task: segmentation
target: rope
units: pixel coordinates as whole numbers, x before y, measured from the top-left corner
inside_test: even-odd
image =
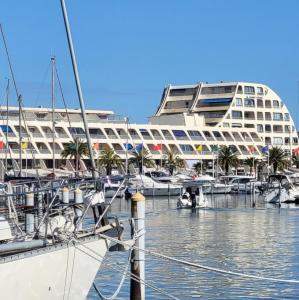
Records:
[[[226,275],[230,275],[234,276],[254,279],[259,280],[263,280],[282,283],[286,283],[299,284],[299,280],[294,280],[280,279],[260,276],[248,274],[220,269],[199,264],[194,263],[180,259],[171,257],[161,254],[148,250],[142,249],[138,247],[134,246],[131,247],[133,248],[151,255],[161,258],[165,260],[171,261],[186,265],[192,267],[206,270]],[[114,238],[101,234],[99,234],[102,238],[107,239],[120,244],[127,246],[130,246],[124,242],[118,240]]]
[[[96,286],[94,282],[93,285],[97,293],[100,297],[101,299],[106,300],[115,300],[118,295],[122,287],[128,272],[130,263],[131,261],[132,252],[133,250],[131,246],[128,258],[128,262],[125,268],[119,284],[116,290],[113,294],[112,296],[108,297],[103,295]],[[89,248],[84,245],[81,246],[85,246],[88,250]]]
[[[157,287],[152,284],[145,281],[141,279],[137,276],[131,273],[132,272],[127,272],[127,274],[129,274],[131,279],[137,282],[140,282],[146,286],[161,294],[162,294],[171,299],[177,300],[181,300],[180,299]],[[78,250],[92,258],[98,261],[102,262],[103,259],[103,257],[99,254],[95,252],[91,249],[87,247],[89,250],[97,255],[102,258],[102,260],[100,260],[94,256],[77,247]],[[115,264],[109,263],[106,264],[116,271],[119,271],[119,265],[115,266]]]

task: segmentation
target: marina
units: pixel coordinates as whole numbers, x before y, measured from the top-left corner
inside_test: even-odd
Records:
[[[228,35],[221,33],[229,21],[223,10],[228,11],[227,3],[220,11],[225,18],[216,34],[205,35],[210,19],[198,27],[209,11],[217,12],[209,3],[193,4],[201,16],[179,2],[173,3],[164,11],[162,1],[157,8],[153,3],[125,6],[120,1],[114,13],[101,7],[110,7],[111,2],[91,1],[85,5],[64,0],[44,2],[47,18],[41,12],[44,8],[39,3],[16,6],[12,12],[22,15],[6,18],[0,28],[0,110],[0,298],[11,300],[70,300],[221,299],[299,299],[299,162],[298,101],[290,101],[290,86],[273,78],[281,74],[266,66],[270,50],[259,63],[260,53],[252,60],[247,48],[242,49],[242,63],[254,71],[251,75],[233,70],[240,62],[224,67],[224,62],[239,58],[222,46],[220,62],[208,59],[215,49],[210,46],[217,41],[225,45]],[[47,55],[48,67],[43,77],[36,101],[32,99],[37,83],[32,81],[35,66],[45,61]],[[250,38],[234,24],[239,32],[236,45]],[[194,16],[191,21],[176,14],[186,9]],[[16,28],[23,16],[31,29]],[[258,41],[263,30],[261,25],[253,36]],[[291,75],[294,58],[283,76]],[[185,54],[179,41],[184,39],[188,49]],[[19,40],[18,34],[26,36],[26,42]],[[205,49],[210,49],[204,56],[197,55]],[[146,75],[152,67],[156,74]],[[30,97],[24,91],[31,87]],[[117,54],[112,48],[116,40]],[[134,41],[125,40],[132,34]],[[148,28],[141,26],[147,20]],[[281,57],[280,49],[275,62]],[[30,62],[31,56],[39,59]],[[32,38],[38,30],[39,37]],[[176,69],[181,64],[185,67]]]

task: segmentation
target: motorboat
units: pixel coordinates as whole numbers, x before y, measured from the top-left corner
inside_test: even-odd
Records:
[[[180,179],[174,176],[170,176],[166,173],[162,171],[147,171],[149,172],[145,172],[144,175],[153,179],[156,181],[158,181],[164,183],[177,183],[179,180]]]
[[[262,186],[262,182],[255,180],[257,179],[253,176],[247,176],[232,175],[228,176],[222,176],[220,180],[222,181],[220,182],[226,183],[231,186],[231,192],[234,193],[251,193],[254,191],[255,193],[259,193]]]
[[[104,185],[103,183],[103,191],[106,199],[107,198],[111,198],[115,196],[116,197],[120,198],[124,196],[126,187],[124,185],[120,187],[121,184],[124,179],[124,177],[122,176],[107,176],[103,178]],[[117,195],[116,193],[117,191]]]
[[[164,183],[156,181],[153,179],[144,175],[136,175],[128,180],[128,184],[127,193],[132,194],[138,191],[142,192],[144,196],[176,196],[181,194],[181,192],[182,186],[177,184],[168,183]]]
[[[178,199],[177,204],[177,208],[179,209],[202,208],[206,208],[208,204],[206,197],[204,195],[203,190],[201,185],[199,185],[195,182],[189,182],[191,183],[186,183],[183,188],[183,193]]]
[[[221,183],[217,182],[215,178],[211,176],[207,175],[203,175],[195,178],[193,180],[195,183],[202,186],[203,193],[206,194],[223,194],[230,193],[231,191],[232,185],[224,183]]]
[[[279,174],[269,175],[266,192],[265,190],[264,194],[264,201],[270,203],[289,203],[298,202],[299,204],[299,190],[295,187],[290,178],[288,175]]]

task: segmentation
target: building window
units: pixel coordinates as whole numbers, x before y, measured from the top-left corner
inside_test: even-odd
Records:
[[[298,139],[299,138],[295,137],[293,139],[293,144],[298,144]]]
[[[247,128],[255,128],[254,124],[245,124],[244,127]]]
[[[257,87],[257,92],[259,95],[263,95],[263,88],[261,87]]]
[[[257,124],[257,131],[259,132],[263,132],[263,125],[261,124]]]
[[[236,106],[242,106],[243,105],[242,100],[241,98],[236,98],[235,101]]]
[[[235,119],[242,119],[242,112],[240,111],[232,111],[232,118]]]
[[[277,100],[273,100],[273,108],[279,108],[279,101]]]
[[[264,112],[257,112],[257,119],[260,120],[264,120],[263,113]]]
[[[238,93],[239,94],[243,94],[242,86],[238,86],[237,94]]]
[[[271,132],[272,131],[271,126],[272,125],[266,124],[265,127],[265,132]]]
[[[255,90],[253,86],[245,86],[244,88],[245,94],[254,94],[255,92]]]
[[[173,133],[177,140],[178,139],[188,139],[187,134],[186,135],[185,131],[181,130],[172,130]]]
[[[285,121],[289,121],[290,120],[290,116],[289,113],[285,113],[284,115],[285,117]]]
[[[267,108],[271,108],[272,107],[271,102],[271,100],[266,100],[265,103],[265,107]]]
[[[247,107],[254,107],[255,106],[254,99],[252,99],[246,98],[248,99],[244,99],[244,105]]]
[[[258,99],[257,102],[257,107],[264,107],[263,102],[263,100],[262,99]]]
[[[229,127],[229,123],[223,123],[223,127]]]
[[[281,137],[273,137],[273,144],[278,145],[282,145],[283,143],[283,138]]]
[[[285,144],[289,144],[290,142],[290,138],[289,137],[285,137]]]
[[[273,120],[280,120],[278,121],[283,120],[283,116],[282,113],[273,113]]]
[[[193,152],[194,151],[192,146],[187,144],[180,144],[180,147],[183,152]]]

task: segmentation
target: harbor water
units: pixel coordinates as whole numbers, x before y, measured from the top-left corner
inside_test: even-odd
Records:
[[[264,277],[299,280],[299,206],[283,204],[280,209],[278,206],[264,203],[261,197],[257,197],[255,209],[251,207],[253,198],[249,195],[214,195],[214,197],[207,196],[209,200],[209,208],[193,210],[186,209],[176,210],[176,199],[158,198],[146,200],[146,249],[198,264],[220,269]],[[164,290],[179,299],[299,299],[299,284],[281,283],[222,274],[165,260],[146,254],[146,282]],[[99,290],[106,296],[112,296],[118,285],[127,262],[128,252],[108,252],[97,276],[96,283]],[[130,201],[117,199],[111,208],[111,215],[117,215],[124,220],[129,219]],[[129,289],[130,279],[127,277],[117,299],[129,299]],[[169,299],[165,296],[146,286],[146,299]],[[100,299],[92,287],[89,294],[88,299]],[[130,229],[126,221],[125,237],[129,237]]]

